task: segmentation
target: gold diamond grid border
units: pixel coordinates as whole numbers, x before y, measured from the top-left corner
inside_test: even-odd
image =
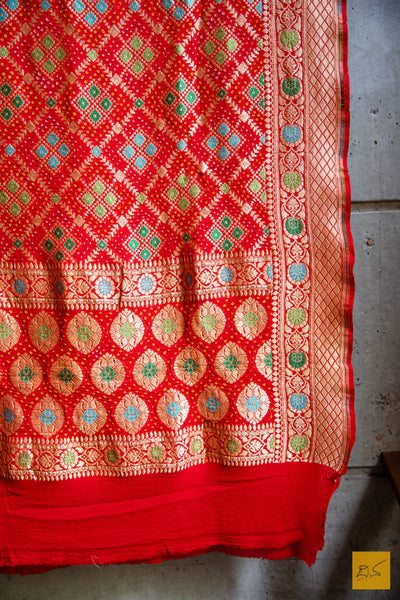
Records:
[[[311,223],[314,239],[325,240],[319,252],[314,250],[315,279],[314,286],[314,328],[310,341],[315,349],[316,359],[312,382],[316,406],[315,421],[316,431],[312,456],[313,460],[322,464],[328,464],[340,472],[345,471],[350,443],[350,416],[347,411],[347,382],[346,367],[348,355],[347,338],[343,333],[345,326],[345,310],[348,292],[346,269],[349,262],[349,252],[346,246],[342,226],[343,196],[340,174],[339,151],[341,140],[340,124],[342,119],[340,100],[340,48],[338,2],[333,0],[323,4],[315,0],[311,0],[306,26],[308,36],[317,42],[311,47],[308,56],[310,89],[319,90],[319,94],[310,95],[310,127],[321,143],[314,149],[309,166],[310,201],[315,203],[315,210],[310,211]],[[321,51],[326,54],[328,50],[330,68],[322,68]],[[336,235],[336,245],[330,244],[326,234],[327,229]],[[324,124],[323,129],[318,126],[320,118]],[[332,105],[337,106],[337,111],[332,111]],[[319,119],[313,118],[318,111]],[[336,202],[332,204],[332,197],[336,198]]]

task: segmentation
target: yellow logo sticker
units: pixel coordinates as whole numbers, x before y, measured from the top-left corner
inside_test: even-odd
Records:
[[[390,589],[390,552],[352,552],[352,589],[368,589],[381,590]]]

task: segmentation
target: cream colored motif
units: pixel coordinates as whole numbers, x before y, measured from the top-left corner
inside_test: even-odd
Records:
[[[141,319],[136,314],[126,308],[115,318],[111,325],[110,330],[111,336],[114,342],[121,348],[126,351],[130,351],[139,344],[143,337],[144,333],[144,325]]]
[[[82,370],[78,363],[68,356],[66,355],[62,355],[51,365],[49,375],[50,382],[57,391],[62,394],[68,396],[77,390],[83,381],[83,375]]]
[[[261,332],[265,329],[267,321],[267,313],[263,306],[256,300],[252,298],[248,298],[236,311],[234,319],[235,324],[239,332],[248,339],[252,340],[261,334]]]
[[[0,352],[7,352],[16,345],[20,337],[21,331],[20,327],[18,323],[14,317],[6,311],[0,310]]]
[[[216,305],[209,301],[207,301],[197,309],[192,319],[192,326],[194,331],[201,339],[207,343],[213,343],[221,334],[225,327],[226,319],[223,311]]]
[[[42,369],[38,361],[32,356],[26,353],[16,359],[12,364],[10,370],[10,374],[11,382],[18,391],[25,395],[31,394],[42,382],[43,376]]]
[[[91,371],[91,378],[95,386],[107,395],[114,393],[121,385],[125,377],[125,370],[121,361],[110,353],[106,353],[97,360],[93,365]]]
[[[45,311],[42,311],[34,316],[29,323],[29,335],[31,340],[34,345],[40,352],[47,353],[54,348],[58,341],[60,333],[57,322],[52,315]]]
[[[160,311],[153,320],[152,331],[156,339],[169,348],[178,341],[182,337],[184,330],[184,320],[182,312],[173,306],[167,306]]]
[[[239,414],[251,424],[259,423],[267,413],[270,403],[267,393],[258,385],[252,382],[246,386],[238,396],[236,404]]]
[[[70,343],[80,352],[84,354],[87,354],[94,350],[99,343],[101,338],[101,328],[95,319],[87,313],[81,312],[74,316],[69,322],[66,329],[66,335]]]
[[[188,416],[189,410],[189,404],[184,394],[175,389],[170,388],[159,401],[157,407],[157,413],[161,421],[171,429],[176,430],[182,426]]]
[[[115,420],[119,426],[129,434],[134,435],[145,425],[149,415],[149,411],[146,403],[137,395],[130,393],[123,397],[123,398],[118,404],[115,410],[114,415]]]

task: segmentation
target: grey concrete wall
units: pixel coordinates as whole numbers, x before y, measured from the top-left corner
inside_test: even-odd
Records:
[[[400,333],[399,305],[400,299],[400,276],[397,264],[400,254],[400,102],[398,98],[400,70],[400,0],[348,0],[349,32],[349,59],[352,119],[349,164],[352,186],[353,208],[352,226],[356,253],[356,297],[354,311],[355,340],[353,361],[356,381],[357,436],[348,471],[332,499],[327,516],[325,546],[312,569],[297,560],[271,561],[236,558],[216,553],[154,565],[91,567],[73,567],[33,576],[0,576],[0,600],[167,600],[301,600],[354,600],[391,599],[400,598],[400,511],[389,484],[378,463],[381,451],[400,449],[399,347]],[[391,551],[392,587],[390,591],[351,591],[351,554],[353,550],[374,550]]]

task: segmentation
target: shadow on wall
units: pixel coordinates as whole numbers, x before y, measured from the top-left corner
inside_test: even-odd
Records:
[[[336,598],[335,594],[342,593],[341,597],[350,597],[349,592],[352,587],[352,551],[391,551],[392,564],[391,581],[391,590],[386,591],[366,590],[354,591],[351,597],[366,600],[376,599],[379,593],[379,599],[397,598],[400,591],[400,575],[398,567],[400,560],[399,536],[400,526],[400,509],[390,484],[383,471],[381,459],[368,478],[365,492],[343,542],[340,550],[336,555],[336,563],[329,576],[325,590],[325,598]]]

